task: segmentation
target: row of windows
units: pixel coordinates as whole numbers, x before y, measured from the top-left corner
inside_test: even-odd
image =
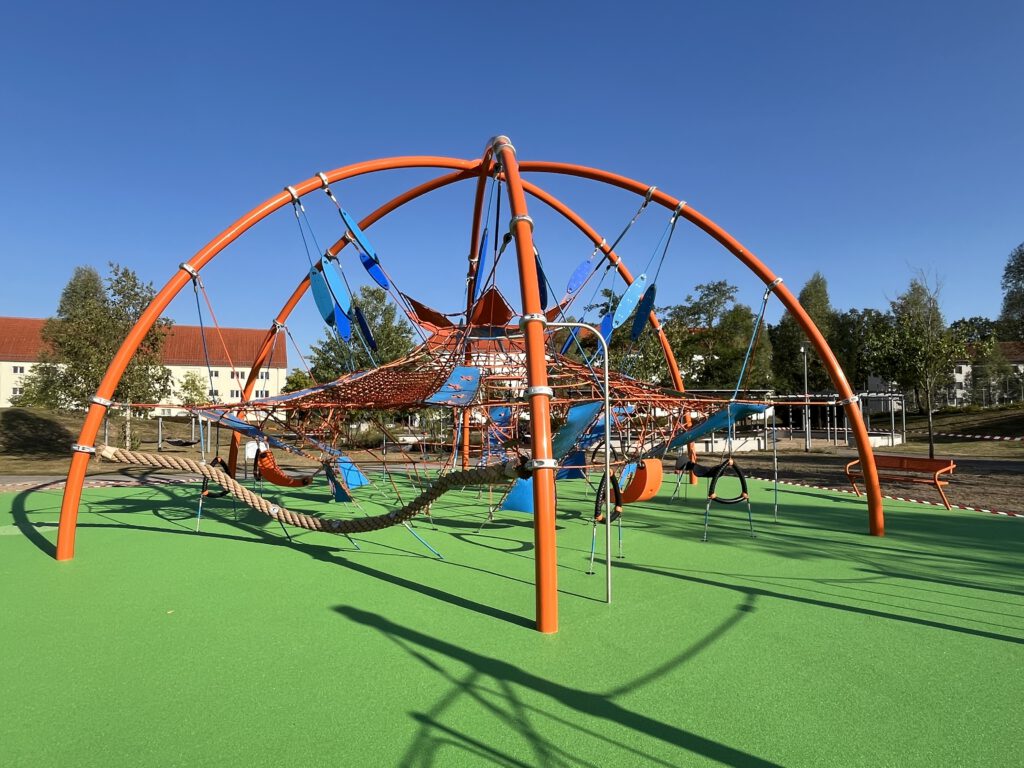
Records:
[[[229,378],[246,379],[248,372],[243,370],[239,371],[231,371]],[[261,371],[258,375],[258,379],[269,380],[270,376],[270,371]],[[216,369],[212,369],[209,373],[211,378],[219,378],[220,371]]]
[[[261,398],[271,396],[269,390],[256,390],[253,395],[256,398]],[[241,398],[241,390],[231,389],[229,395],[231,398],[236,400]]]

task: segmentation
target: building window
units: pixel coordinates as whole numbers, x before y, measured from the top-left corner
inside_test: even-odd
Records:
[[[210,376],[213,378],[218,378],[219,376],[219,370],[215,369],[210,370]]]
[[[269,391],[267,390],[257,390],[254,395],[258,398],[269,397]]]
[[[23,392],[23,388],[19,387],[13,387],[12,390],[12,395],[17,396],[17,395],[21,395]]]
[[[209,391],[209,395],[211,398],[215,398],[219,396],[219,391],[216,389],[210,389]]]
[[[247,371],[243,370],[236,371],[231,371],[231,378],[236,379],[245,380],[247,376]]]
[[[958,374],[963,374],[963,365],[957,365],[955,369],[955,373]]]
[[[241,397],[241,394],[239,390],[232,389],[231,391],[230,389],[230,397],[234,399],[237,399]]]
[[[23,374],[25,371],[25,367],[22,365],[17,365],[13,366],[13,373],[16,374]]]
[[[259,374],[259,378],[265,380],[269,380],[270,376],[270,372],[268,371],[261,371]]]

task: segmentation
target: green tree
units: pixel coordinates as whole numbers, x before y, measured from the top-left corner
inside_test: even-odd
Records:
[[[885,334],[892,319],[890,315],[871,308],[861,310],[853,309],[834,315],[828,342],[851,386],[856,390],[869,390],[869,376],[879,374],[878,366],[869,351],[876,346],[873,340]]]
[[[49,319],[41,330],[44,346],[40,362],[25,379],[25,391],[17,403],[56,409],[78,409],[86,407],[116,351],[155,294],[151,284],[141,282],[133,271],[111,263],[109,275],[104,281],[93,267],[78,267],[63,290],[55,317]],[[171,373],[161,362],[160,352],[170,321],[161,317],[143,339],[114,393],[114,399],[120,403],[159,402],[171,391]],[[131,420],[133,409],[126,405],[125,445],[131,445]]]
[[[976,316],[968,318],[963,318],[950,324],[950,329],[960,334],[964,341],[968,344],[977,344],[995,338],[998,324],[997,322],[980,316]]]
[[[287,377],[282,389],[283,393],[298,391],[314,386],[314,381],[310,375],[305,371],[297,368],[293,368]]]
[[[998,320],[1000,338],[1005,341],[1024,341],[1024,243],[1021,243],[1009,254],[1002,278],[1002,286],[1003,294],[1002,309]]]
[[[961,336],[946,327],[939,304],[940,285],[930,285],[924,274],[912,280],[907,290],[891,302],[892,323],[888,331],[873,341],[874,347],[872,351],[881,371],[907,391],[913,391],[919,408],[927,412],[929,436],[929,456],[934,458],[933,415],[933,400],[939,389],[949,385],[955,360],[964,358],[966,348]]]
[[[180,404],[191,407],[203,404],[209,402],[208,384],[201,375],[194,371],[188,371],[182,378],[176,393],[176,396]]]
[[[804,354],[801,347],[805,349],[808,356],[807,377],[808,389],[813,392],[833,390],[834,386],[820,359],[810,346],[806,335],[793,316],[787,311],[778,324],[769,331],[773,352],[773,369],[776,385],[780,390],[790,392],[804,392]],[[800,291],[798,298],[801,305],[828,342],[831,336],[836,314],[832,308],[828,292],[827,281],[820,272],[815,272]]]
[[[413,349],[413,330],[403,317],[399,316],[397,307],[389,301],[385,290],[374,286],[362,286],[356,299],[378,346],[378,350],[372,353],[374,359],[359,340],[357,328],[353,322],[352,340],[347,344],[331,332],[312,346],[310,355],[312,376],[317,382],[331,381],[352,370],[364,370],[401,358]]]
[[[735,303],[737,288],[726,281],[699,284],[695,287],[696,295],[687,295],[684,303],[667,309],[666,331],[688,386],[692,388],[710,388],[730,390],[736,386],[743,360],[754,332],[756,316],[749,307]],[[771,386],[771,342],[762,327],[755,345],[743,384],[744,388],[767,388]]]
[[[972,403],[983,405],[990,405],[998,403],[1002,391],[1013,373],[1013,369],[1006,358],[994,336],[973,344],[968,348],[971,366],[969,388]]]

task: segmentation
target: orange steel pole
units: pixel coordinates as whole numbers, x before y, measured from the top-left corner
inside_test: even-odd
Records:
[[[536,610],[536,628],[543,633],[555,633],[558,629],[557,561],[555,518],[556,506],[554,483],[555,472],[549,406],[553,390],[548,386],[545,331],[546,320],[540,298],[539,282],[532,235],[533,223],[529,216],[515,151],[507,137],[498,136],[491,143],[495,157],[501,164],[505,174],[512,219],[511,229],[515,239],[520,278],[522,306],[522,324],[525,338],[527,377],[527,395],[530,405],[534,509]]]
[[[819,355],[832,380],[853,430],[864,474],[869,516],[869,533],[876,536],[884,536],[884,514],[882,496],[870,440],[854,394],[838,362],[824,338],[797,299],[762,262],[717,224],[688,206],[684,206],[680,214],[719,242],[762,280],[772,290],[802,328]],[[649,187],[630,178],[593,168],[571,164],[538,161],[522,163],[522,172],[544,172],[576,176],[610,184],[643,195]],[[658,190],[651,198],[666,208],[674,210],[680,201]]]

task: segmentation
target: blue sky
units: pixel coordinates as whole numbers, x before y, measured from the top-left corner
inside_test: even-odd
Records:
[[[563,160],[602,167],[664,188],[723,225],[797,290],[816,269],[826,274],[835,307],[884,307],[920,268],[942,279],[946,319],[999,313],[999,279],[1009,251],[1024,239],[1024,98],[1019,51],[1024,34],[1024,3],[524,2],[502,6],[468,3],[35,4],[6,9],[0,35],[0,168],[0,252],[8,270],[0,288],[0,315],[49,316],[74,266],[118,261],[160,286],[192,254],[241,214],[284,187],[325,170],[376,157],[422,153],[477,158],[490,135],[507,133],[524,159]],[[462,304],[472,188],[463,184],[416,204],[370,231],[371,238],[400,288],[447,312]],[[307,268],[292,214],[286,209],[247,234],[203,273],[222,324],[265,327]],[[659,301],[680,302],[696,283],[724,278],[738,285],[744,303],[759,302],[760,284],[693,228],[678,231],[659,281]],[[537,178],[612,239],[639,203],[627,194],[564,179]],[[559,288],[591,248],[575,231],[534,205],[538,240],[551,281]],[[335,190],[357,217],[431,174],[400,172],[354,182]],[[649,211],[620,251],[638,272],[655,248],[668,213]],[[341,227],[326,198],[309,199],[310,216],[320,241],[334,241]],[[322,331],[311,299],[291,323],[300,340],[313,341]],[[183,296],[168,313],[179,322],[196,323],[194,304]],[[513,286],[510,259],[501,284]]]

